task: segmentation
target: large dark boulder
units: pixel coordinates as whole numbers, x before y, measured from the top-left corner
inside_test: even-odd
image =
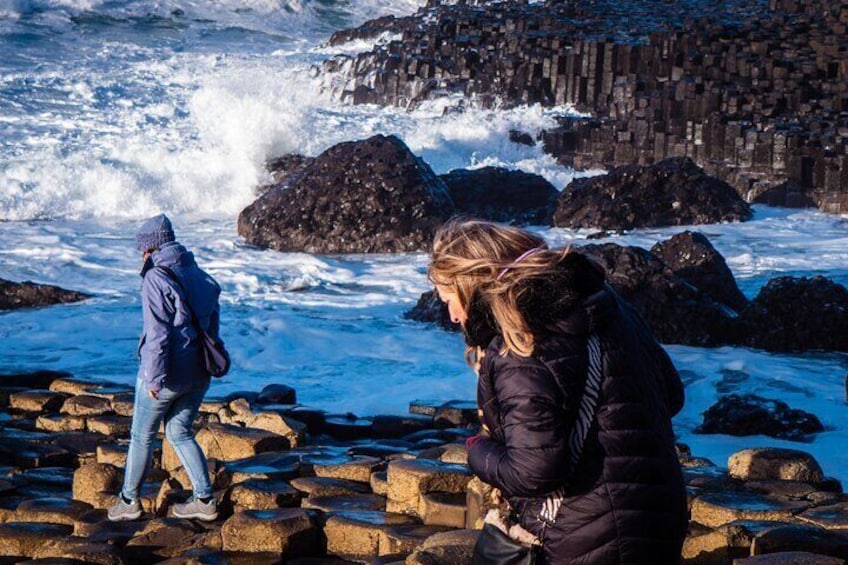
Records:
[[[635,307],[661,342],[705,346],[717,345],[734,341],[737,332],[735,315],[729,309],[678,275],[656,255],[642,248],[609,243],[584,245],[580,250],[597,258],[606,269],[609,284]]]
[[[802,410],[790,408],[786,403],[779,400],[766,399],[755,395],[741,395],[731,394],[723,397],[704,413],[703,422],[694,432],[702,434],[725,434],[737,436],[761,435],[790,440],[803,440],[810,434],[823,431],[824,427],[816,416]]]
[[[845,287],[822,276],[800,278],[785,276],[770,280],[741,314],[741,319],[746,329],[746,345],[771,351],[788,352],[792,351],[823,350],[848,351],[848,291]]]
[[[710,296],[717,301],[727,305],[737,311],[740,311],[749,303],[740,290],[733,275],[722,256],[704,235],[696,232],[685,231],[653,246],[651,251],[666,263],[674,273]]]
[[[451,320],[447,307],[439,298],[435,290],[430,290],[421,295],[416,305],[404,314],[404,318],[420,322],[434,323],[444,329],[451,331],[458,331],[460,328],[459,324],[454,324]]]
[[[362,253],[422,251],[430,246],[436,228],[454,213],[454,207],[443,183],[423,161],[415,156],[401,140],[394,136],[377,135],[366,140],[342,143],[332,147],[279,184],[269,190],[241,212],[238,221],[238,231],[249,243],[282,251],[303,251],[313,253]]]
[[[751,209],[730,185],[708,175],[689,158],[670,158],[648,166],[631,165],[616,168],[606,175],[576,179],[564,189],[559,197],[553,219],[553,226],[573,228],[593,227],[608,230],[629,230],[637,228],[711,223],[748,220],[752,215]]]
[[[439,177],[444,181],[458,211],[486,220],[523,225],[534,225],[549,224],[555,202],[559,193],[553,185],[539,175],[496,167],[486,167],[472,170],[457,169]]]
[[[66,290],[57,286],[38,284],[27,281],[20,283],[0,279],[0,310],[11,310],[20,308],[49,306],[54,304],[75,302],[87,299],[90,295],[75,291]]]

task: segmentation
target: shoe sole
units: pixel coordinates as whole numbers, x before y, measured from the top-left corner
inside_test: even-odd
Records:
[[[216,520],[218,517],[218,512],[212,515],[208,514],[197,513],[189,514],[181,514],[174,510],[173,515],[174,517],[182,519],[195,519],[210,522]]]
[[[139,511],[132,514],[123,515],[116,517],[107,516],[109,521],[114,522],[130,521],[139,519],[143,512]]]

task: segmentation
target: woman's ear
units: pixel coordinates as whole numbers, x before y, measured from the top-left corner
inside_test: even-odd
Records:
[[[499,329],[492,313],[491,308],[483,293],[476,289],[470,298],[467,310],[467,319],[463,327],[464,336],[467,345],[471,347],[477,347],[486,348],[490,344],[491,340],[499,334]]]

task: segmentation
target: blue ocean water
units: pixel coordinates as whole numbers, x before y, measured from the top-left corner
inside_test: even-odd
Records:
[[[0,314],[0,372],[49,368],[128,383],[136,376],[135,344],[141,323],[138,295],[140,262],[133,248],[133,233],[140,219],[164,211],[173,218],[179,237],[223,286],[223,335],[233,352],[236,367],[232,375],[214,385],[213,395],[282,381],[297,388],[301,402],[321,408],[360,414],[402,413],[415,398],[473,399],[476,381],[463,362],[461,338],[401,317],[426,288],[424,254],[329,257],[280,253],[247,247],[235,231],[235,217],[255,196],[255,186],[266,180],[265,159],[293,151],[313,156],[335,143],[382,133],[399,135],[439,173],[458,167],[500,165],[542,174],[561,189],[575,175],[534,148],[508,142],[509,129],[538,132],[570,109],[527,107],[506,111],[442,112],[448,101],[435,102],[410,112],[401,109],[343,105],[332,98],[332,81],[313,72],[312,67],[333,54],[370,48],[366,41],[330,49],[324,43],[332,32],[380,15],[413,13],[423,1],[147,0],[0,0],[0,277],[54,284],[95,294],[84,303]],[[848,408],[844,400],[845,356],[836,354],[776,355],[740,348],[711,349],[669,346],[673,359],[686,374],[688,402],[674,425],[694,452],[723,464],[735,449],[757,445],[796,445],[761,437],[694,436],[702,412],[718,398],[718,389],[761,394],[816,413],[829,429],[804,446],[822,461],[827,473],[848,480],[848,455],[840,447],[848,438]],[[817,212],[759,208],[749,223],[698,226],[725,256],[747,296],[753,296],[771,276],[824,274],[848,285],[848,219]],[[637,231],[611,240],[647,246],[685,228]],[[537,228],[552,244],[580,243],[589,232]],[[728,384],[724,376],[730,369],[743,376]]]

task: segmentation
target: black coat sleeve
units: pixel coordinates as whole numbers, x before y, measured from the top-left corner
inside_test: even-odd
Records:
[[[472,445],[468,455],[469,466],[483,481],[500,489],[509,496],[531,497],[544,495],[558,488],[566,478],[568,457],[567,437],[568,431],[564,414],[564,399],[553,375],[547,367],[530,357],[525,364],[504,364],[494,375],[496,406],[487,405],[484,409],[497,409],[503,428],[503,442],[493,438],[482,437]]]

